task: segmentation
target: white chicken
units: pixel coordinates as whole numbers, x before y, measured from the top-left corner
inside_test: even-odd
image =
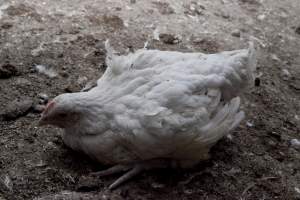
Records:
[[[128,171],[109,187],[114,188],[143,170],[164,167],[177,167],[186,168],[194,166],[202,160],[207,159],[210,148],[220,139],[239,124],[244,117],[244,112],[240,110],[240,98],[237,96],[252,84],[256,63],[255,50],[252,43],[248,49],[223,52],[215,54],[187,53],[142,49],[124,56],[117,56],[106,41],[107,56],[106,61],[108,67],[104,74],[98,81],[96,87],[86,92],[62,94],[53,99],[46,107],[39,122],[40,125],[51,124],[64,129],[63,141],[71,148],[85,153],[103,164],[113,165],[112,168],[96,173],[101,176],[123,171]]]

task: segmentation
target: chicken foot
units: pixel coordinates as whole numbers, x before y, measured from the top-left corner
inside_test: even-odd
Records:
[[[171,160],[167,159],[151,159],[153,160],[148,160],[137,162],[132,164],[116,165],[112,167],[102,171],[90,173],[93,175],[101,177],[110,175],[122,172],[126,173],[120,177],[109,186],[110,191],[111,190],[116,188],[120,185],[144,171],[155,169],[159,169],[172,167],[173,163]]]

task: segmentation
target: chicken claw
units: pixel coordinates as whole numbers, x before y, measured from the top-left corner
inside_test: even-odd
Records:
[[[149,160],[138,162],[133,164],[125,165],[117,165],[102,171],[89,173],[92,175],[101,177],[110,175],[125,171],[126,173],[120,177],[109,186],[109,189],[112,190],[116,188],[120,185],[139,174],[143,171],[162,168],[167,168],[172,166],[172,162],[169,161],[171,160],[165,159],[152,159],[154,160]]]

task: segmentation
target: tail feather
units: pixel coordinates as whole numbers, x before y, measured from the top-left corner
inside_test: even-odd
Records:
[[[223,107],[208,124],[201,128],[201,136],[196,139],[202,144],[210,146],[214,144],[231,130],[237,126],[244,117],[244,113],[243,111],[239,111],[240,102],[240,98],[236,97]]]
[[[113,73],[114,74],[116,75],[121,74],[121,70],[122,71],[120,66],[118,66],[118,58],[117,60],[118,56],[114,53],[116,53],[112,46],[111,46],[109,41],[108,38],[105,42],[106,56],[106,60],[105,60],[107,67],[111,69]]]
[[[227,84],[223,86],[222,90],[223,98],[227,100],[229,100],[237,96],[243,91],[248,88],[252,86],[254,81],[254,73],[256,69],[257,62],[256,53],[253,42],[250,42],[249,47],[248,49],[243,50],[239,50],[232,52],[228,52],[227,63],[225,69],[227,70],[225,73],[225,79],[232,84]]]

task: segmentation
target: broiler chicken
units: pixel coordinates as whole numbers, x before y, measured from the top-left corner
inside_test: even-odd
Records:
[[[113,167],[95,174],[101,176],[123,171],[127,172],[113,183],[109,188],[114,188],[144,170],[165,167],[177,167],[186,168],[194,166],[201,161],[208,158],[210,148],[220,139],[227,134],[239,124],[244,117],[244,112],[240,110],[240,100],[238,96],[253,84],[253,76],[256,66],[255,50],[252,43],[248,49],[223,52],[214,54],[188,53],[142,49],[124,56],[117,56],[106,41],[107,56],[106,61],[108,67],[103,76],[97,81],[97,86],[86,92],[62,94],[52,100],[45,109],[40,120],[41,125],[50,124],[64,129],[63,142],[74,150],[81,151],[100,162]]]

